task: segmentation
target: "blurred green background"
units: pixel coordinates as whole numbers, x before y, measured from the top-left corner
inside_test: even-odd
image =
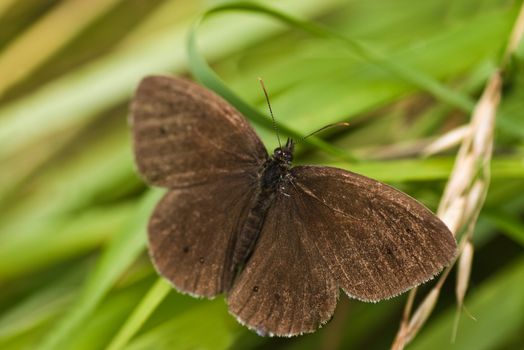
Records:
[[[469,121],[471,107],[478,98],[489,75],[498,64],[522,1],[498,0],[419,1],[411,0],[284,0],[263,2],[287,15],[321,24],[332,31],[312,34],[256,11],[225,11],[213,13],[197,30],[198,49],[189,56],[185,44],[192,25],[207,9],[228,1],[138,0],[0,0],[0,349],[252,349],[388,349],[397,331],[406,295],[373,305],[353,301],[342,295],[333,320],[315,334],[289,339],[261,338],[240,326],[228,313],[223,298],[199,300],[173,292],[158,278],[145,252],[145,226],[152,207],[163,191],[147,189],[135,172],[126,120],[130,98],[140,78],[150,74],[188,75],[191,70],[205,81],[210,73],[202,64],[203,57],[240,98],[267,116],[267,111],[257,77],[264,77],[279,124],[301,135],[333,122],[351,121],[351,127],[322,134],[326,144],[305,145],[298,151],[297,162],[338,165],[399,187],[435,210],[454,160],[456,147],[438,156],[420,157],[420,149],[440,135]],[[524,117],[524,46],[522,42],[508,69],[496,127],[491,186],[475,232],[475,257],[466,306],[476,321],[462,314],[456,342],[449,343],[456,312],[453,277],[448,282],[428,323],[408,348],[413,349],[524,349]],[[253,124],[270,150],[277,141],[266,121]],[[363,52],[339,36],[354,39],[373,49]]]

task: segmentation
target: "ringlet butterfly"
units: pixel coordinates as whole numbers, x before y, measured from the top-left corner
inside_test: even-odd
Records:
[[[452,261],[456,251],[456,242],[446,225],[415,199],[385,184],[342,169],[317,166],[292,166],[294,142],[290,139],[270,156],[256,133],[240,113],[214,93],[188,80],[165,76],[151,76],[143,79],[132,102],[130,119],[132,126],[135,158],[140,172],[148,184],[169,189],[152,214],[148,227],[149,251],[156,269],[179,291],[193,296],[210,298],[225,292],[229,310],[240,322],[261,335],[292,336],[315,331],[332,317],[341,288],[350,298],[373,302],[395,296],[430,279]]]

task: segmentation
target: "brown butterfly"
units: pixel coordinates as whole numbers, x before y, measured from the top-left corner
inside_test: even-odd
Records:
[[[132,104],[131,116],[136,164],[147,183],[170,189],[153,211],[149,224],[149,251],[156,269],[182,293],[210,298],[225,292],[230,312],[243,324],[262,335],[291,336],[315,331],[332,317],[341,288],[350,298],[373,302],[395,296],[430,279],[453,260],[456,250],[456,242],[446,225],[415,199],[387,185],[342,169],[317,166],[292,166],[294,142],[290,139],[270,156],[259,138],[243,116],[229,104],[212,92],[189,81],[168,76],[150,76],[141,81]]]

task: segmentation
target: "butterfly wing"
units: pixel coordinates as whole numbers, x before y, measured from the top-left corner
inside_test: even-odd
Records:
[[[366,301],[376,301],[397,295],[432,278],[453,260],[456,253],[456,242],[446,225],[424,206],[409,196],[389,186],[363,176],[336,168],[308,166],[300,166],[291,169],[293,194],[291,196],[297,204],[296,215],[300,215],[308,229],[308,238],[317,249],[344,291],[351,297]]]
[[[283,187],[267,216],[254,252],[236,281],[228,297],[229,310],[242,323],[262,334],[290,336],[314,331],[333,315],[340,286],[349,296],[366,301],[376,301],[394,296],[431,278],[454,258],[456,247],[455,240],[445,225],[420,203],[403,193],[379,182],[344,170],[324,167],[300,166],[291,169],[292,180]]]
[[[172,283],[177,290],[195,296],[212,297],[222,292],[228,283],[224,281],[224,270],[231,256],[233,233],[238,231],[238,225],[245,220],[249,201],[253,194],[248,179],[244,176],[235,175],[227,177],[219,177],[213,183],[192,186],[191,188],[170,190],[158,204],[149,222],[149,251],[153,262],[158,272]]]
[[[227,297],[229,310],[237,319],[242,324],[262,335],[290,336],[313,332],[330,319],[334,311],[339,293],[339,289],[332,273],[314,245],[307,238],[309,229],[294,205],[285,195],[279,194],[267,214],[265,222],[254,251],[245,267],[237,278]]]
[[[221,98],[210,91],[184,79],[165,76],[151,76],[143,79],[138,88],[131,106],[130,124],[132,124],[135,158],[140,172],[148,183],[158,186],[172,188],[179,188],[207,182],[220,176],[238,173],[254,173],[268,156],[262,143],[254,131],[241,114]]]
[[[139,170],[147,182],[153,185],[171,188],[155,209],[149,224],[149,251],[157,270],[180,291],[198,296],[212,297],[224,291],[224,280],[232,276],[224,276],[224,267],[229,265],[231,245],[239,223],[243,222],[260,166],[269,156],[257,135],[240,113],[215,94],[191,82],[178,78],[163,76],[151,76],[142,80],[132,103],[130,119],[133,131],[135,157]]]

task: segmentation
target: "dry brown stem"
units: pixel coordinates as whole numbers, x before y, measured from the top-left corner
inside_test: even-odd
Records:
[[[508,63],[511,56],[522,38],[524,31],[524,4],[523,4],[509,40],[506,50],[498,70],[493,73],[486,84],[483,94],[477,103],[466,131],[461,130],[462,143],[457,155],[455,163],[441,200],[437,214],[448,226],[455,236],[462,234],[459,246],[458,256],[459,266],[457,276],[456,295],[458,308],[457,312],[461,312],[468,285],[473,259],[474,247],[472,243],[472,237],[479,213],[484,203],[490,180],[490,165],[492,154],[494,129],[496,113],[501,98],[502,78],[501,73]],[[448,275],[451,265],[446,270],[437,283],[411,315],[416,289],[412,290],[405,307],[399,330],[391,349],[400,350],[415,337],[431,313],[438,299],[441,287]],[[446,135],[434,149],[440,149],[456,141],[457,135]]]

